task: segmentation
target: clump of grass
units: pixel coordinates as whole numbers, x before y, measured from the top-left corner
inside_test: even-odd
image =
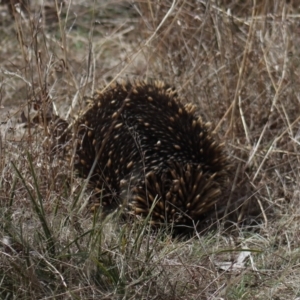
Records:
[[[76,206],[69,204],[69,209],[72,205],[74,210],[69,210],[65,213],[61,213],[62,207],[46,214],[39,189],[41,184],[33,167],[32,160],[28,155],[28,165],[29,173],[25,180],[20,171],[14,166],[17,179],[24,186],[25,192],[31,202],[23,209],[31,213],[30,219],[13,221],[13,199],[10,208],[2,216],[3,250],[1,260],[2,267],[1,278],[2,297],[9,298],[20,298],[25,299],[47,297],[87,298],[92,294],[102,298],[127,297],[131,298],[144,297],[151,290],[151,294],[169,299],[184,295],[188,285],[194,288],[195,283],[178,282],[178,278],[182,275],[181,267],[185,268],[185,272],[190,272],[189,268],[178,258],[186,256],[186,251],[191,251],[189,243],[176,241],[162,228],[160,231],[153,233],[146,220],[140,221],[136,220],[129,224],[121,221],[118,214],[110,215],[106,219],[100,218],[101,214],[96,214],[88,219],[80,215]],[[207,265],[207,253],[201,248],[192,251],[197,259],[203,258]],[[56,202],[57,195],[52,195],[48,201]],[[72,195],[68,195],[68,199],[72,199]],[[213,242],[212,239],[205,244]]]
[[[0,221],[0,294],[3,299],[201,299],[272,299],[276,297],[299,298],[299,235],[299,132],[299,105],[298,20],[299,12],[295,1],[192,1],[137,1],[131,5],[123,1],[94,3],[77,0],[63,6],[58,3],[49,8],[34,9],[26,14],[2,14],[6,26],[0,27],[1,46],[0,87]],[[101,214],[89,215],[84,207],[91,197],[83,179],[77,177],[68,161],[52,148],[53,144],[48,128],[56,114],[71,121],[85,105],[85,96],[92,95],[97,88],[119,78],[136,77],[161,79],[176,86],[179,92],[187,101],[196,103],[203,118],[212,123],[221,140],[225,141],[227,150],[236,168],[228,206],[223,215],[235,209],[235,218],[226,219],[230,231],[224,231],[222,220],[216,220],[217,225],[191,238],[175,239],[163,227],[159,232],[153,233],[145,221],[135,220],[129,223],[124,222],[118,212],[103,218]],[[46,16],[50,8],[56,17],[50,23]],[[245,258],[237,264],[241,255],[246,252]]]

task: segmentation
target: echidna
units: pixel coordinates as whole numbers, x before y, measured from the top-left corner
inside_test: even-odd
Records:
[[[89,104],[88,109],[76,121],[78,136],[75,167],[83,177],[90,177],[89,182],[99,190],[99,194],[104,210],[114,209],[120,205],[125,206],[131,213],[146,217],[151,210],[151,224],[156,225],[163,223],[172,223],[176,225],[185,225],[200,221],[210,212],[215,210],[227,179],[229,165],[227,157],[223,152],[223,147],[214,140],[207,126],[200,117],[195,116],[195,108],[191,104],[183,105],[174,89],[160,82],[147,83],[143,82],[127,83],[115,83],[103,91],[98,92]]]

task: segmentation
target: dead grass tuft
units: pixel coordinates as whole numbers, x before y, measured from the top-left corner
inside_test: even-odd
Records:
[[[30,12],[8,11],[6,6],[0,6],[0,62],[0,221],[0,297],[4,299],[228,299],[254,299],[299,298],[299,183],[299,46],[299,8],[296,1],[196,1],[192,0],[166,1],[77,1],[43,4],[32,1]],[[150,78],[161,79],[175,86],[186,101],[197,104],[200,114],[211,123],[220,139],[224,141],[235,171],[227,198],[228,206],[223,209],[224,221],[215,219],[217,225],[190,239],[173,239],[162,229],[154,235],[145,222],[136,220],[131,224],[124,224],[116,213],[104,219],[99,215],[89,216],[84,208],[90,197],[89,190],[82,190],[85,182],[75,175],[69,163],[53,151],[48,126],[56,115],[71,121],[86,104],[85,97],[93,94],[99,87],[121,78]],[[230,218],[226,215],[234,210]]]

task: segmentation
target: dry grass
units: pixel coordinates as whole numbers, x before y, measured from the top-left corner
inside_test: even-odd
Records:
[[[1,7],[0,48],[0,116],[1,120],[0,159],[0,299],[295,299],[300,296],[299,281],[300,274],[299,145],[300,103],[299,66],[299,9],[294,1],[242,1],[198,1],[194,0],[160,1],[141,0],[131,3],[124,1],[85,1],[75,0],[61,7],[58,2],[47,7],[32,4],[32,11],[27,14],[10,16],[5,6]],[[196,103],[202,116],[211,122],[221,140],[225,142],[236,171],[228,201],[234,211],[229,219],[190,239],[172,239],[163,229],[154,235],[145,223],[136,221],[131,224],[123,224],[116,213],[103,220],[99,215],[89,216],[84,209],[90,196],[88,191],[82,191],[85,182],[74,175],[68,163],[51,152],[49,132],[45,123],[53,108],[61,117],[72,119],[85,102],[84,97],[92,94],[98,88],[119,78],[150,78],[161,79],[175,86],[184,99]],[[44,118],[35,117],[38,106],[44,114]]]

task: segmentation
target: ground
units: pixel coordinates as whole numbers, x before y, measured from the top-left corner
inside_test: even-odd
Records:
[[[40,2],[32,0],[29,10],[9,9],[3,4],[0,8],[0,133],[0,299],[279,299],[297,299],[300,295],[300,270],[299,139],[300,135],[299,34],[300,9],[295,1],[225,1],[198,1],[194,0],[162,1],[104,1]],[[146,222],[136,220],[125,224],[117,213],[104,218],[96,213],[92,215],[86,211],[90,196],[84,180],[75,175],[68,161],[52,151],[50,133],[46,122],[56,115],[71,121],[85,105],[87,97],[92,96],[96,90],[122,79],[162,80],[175,87],[183,101],[194,103],[203,119],[209,122],[219,141],[225,143],[226,152],[234,167],[234,174],[225,201],[224,216],[211,226],[191,237],[174,237],[162,229],[153,233]]]

